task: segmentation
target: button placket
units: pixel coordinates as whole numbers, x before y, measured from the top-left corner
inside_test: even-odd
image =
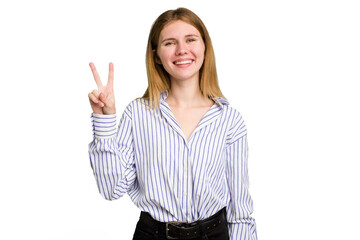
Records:
[[[183,203],[185,211],[185,217],[187,222],[189,218],[188,216],[189,212],[188,194],[189,186],[189,178],[187,170],[188,168],[188,153],[189,149],[187,145],[185,145],[183,160],[184,159],[182,166],[182,169],[180,169],[181,173],[183,176],[184,181],[183,182],[183,187],[182,191],[183,199]]]
[[[192,160],[190,148],[188,149],[187,168],[186,166],[187,171],[186,172],[188,180],[188,191],[186,196],[188,209],[187,210],[187,220],[189,223],[192,219],[191,218],[192,215],[191,214],[193,206],[194,205],[192,201],[193,186],[193,182],[192,165]]]

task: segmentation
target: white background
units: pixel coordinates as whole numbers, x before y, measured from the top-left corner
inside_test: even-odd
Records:
[[[155,18],[164,11],[182,6],[191,9],[201,17],[210,32],[215,50],[220,87],[226,98],[242,113],[248,127],[250,153],[249,160],[250,190],[253,198],[259,239],[289,240],[304,239],[360,239],[359,227],[360,203],[359,191],[360,133],[360,89],[357,84],[360,80],[360,10],[358,1],[305,0],[299,1],[209,1],[195,0],[139,1],[91,0],[83,1],[15,0],[0,2],[0,42],[1,114],[0,121],[1,143],[0,187],[1,195],[0,214],[1,222],[0,239],[37,239],[41,240],[66,239],[131,239],[140,212],[127,197],[113,202],[105,201],[98,192],[88,159],[87,146],[92,139],[89,104],[87,94],[96,87],[88,63],[94,61],[103,80],[107,80],[108,64],[111,60],[115,67],[115,86],[118,116],[130,101],[144,93],[147,86],[145,63],[145,51],[148,33]]]

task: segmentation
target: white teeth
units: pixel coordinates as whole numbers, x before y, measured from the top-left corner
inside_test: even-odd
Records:
[[[176,65],[187,64],[192,62],[192,60],[185,60],[187,61],[183,61],[175,62]]]

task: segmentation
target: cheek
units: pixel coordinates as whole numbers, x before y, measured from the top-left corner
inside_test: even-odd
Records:
[[[204,58],[205,52],[205,47],[202,45],[197,46],[196,48],[194,48],[193,52],[195,53],[198,58]]]
[[[164,52],[166,51],[162,52],[160,52],[158,56],[158,58],[162,64],[167,64],[171,59],[171,53],[168,51]]]
[[[204,61],[205,51],[203,50],[199,50],[198,48],[198,51],[196,53],[197,58],[199,59],[203,59]]]

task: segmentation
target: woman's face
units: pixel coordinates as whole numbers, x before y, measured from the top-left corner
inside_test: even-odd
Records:
[[[205,45],[199,32],[195,27],[181,20],[177,20],[166,25],[160,33],[157,51],[157,57],[158,55],[157,63],[162,64],[164,68],[169,74],[172,80],[182,80],[196,79],[198,82],[199,76],[199,71],[204,61]]]

